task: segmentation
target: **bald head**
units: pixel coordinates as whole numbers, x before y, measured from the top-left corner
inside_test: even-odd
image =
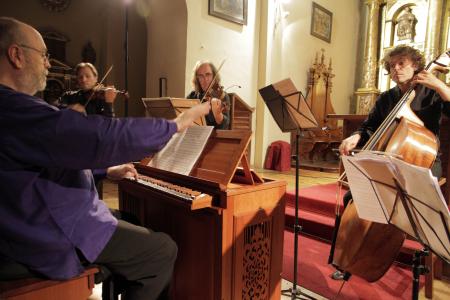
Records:
[[[45,88],[46,78],[50,66],[47,55],[47,49],[41,35],[38,31],[29,25],[12,18],[6,17],[0,17],[0,83],[8,86],[18,91],[32,95]]]
[[[0,53],[5,54],[10,45],[19,41],[23,39],[23,28],[25,24],[13,18],[5,17],[0,17]]]

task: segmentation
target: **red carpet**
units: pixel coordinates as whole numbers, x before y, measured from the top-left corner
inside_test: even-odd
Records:
[[[334,220],[335,215],[336,199],[339,195],[338,190],[338,183],[331,183],[327,184],[316,185],[300,189],[299,192],[299,209],[330,217]],[[295,190],[288,190],[286,194],[286,205],[291,207],[295,207]],[[342,198],[345,193],[346,193],[347,189],[343,188],[340,197]],[[342,201],[340,198],[340,205],[342,210]]]
[[[335,222],[335,210],[338,187],[337,183],[331,183],[327,184],[317,185],[299,189],[299,225],[302,226],[302,232],[319,238],[323,240],[331,241]],[[295,190],[288,190],[285,196],[286,201],[285,218],[285,224],[287,228],[293,228],[295,220]],[[412,259],[411,254],[413,250],[422,248],[418,243],[410,240],[406,240],[403,248],[396,260],[406,264],[410,264]],[[342,198],[346,191],[342,189],[340,197]],[[342,204],[342,200],[340,200],[341,208],[343,212]]]
[[[335,269],[327,264],[328,257],[330,246],[323,242],[304,236],[300,236],[299,241],[297,276],[297,283],[301,286],[325,297],[329,299],[334,299],[341,285],[342,281],[338,281],[332,280],[329,276]],[[404,268],[398,265],[393,265],[387,273],[378,281],[374,283],[369,283],[364,280],[354,276],[345,284],[338,299],[411,299],[412,295],[412,271],[408,268]],[[293,241],[294,235],[291,231],[285,230],[284,239],[283,271],[282,276],[285,280],[293,281]],[[421,275],[421,285],[422,287],[425,279]]]

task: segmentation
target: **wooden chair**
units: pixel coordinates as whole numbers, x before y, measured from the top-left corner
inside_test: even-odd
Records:
[[[0,299],[11,300],[58,300],[62,299],[67,300],[74,300],[87,299],[91,294],[95,284],[94,281],[94,275],[100,270],[95,266],[91,266],[78,276],[71,279],[62,281],[52,280],[34,277],[30,278],[10,280],[0,281]]]
[[[308,83],[308,92],[305,100],[310,108],[318,124],[318,128],[315,128],[302,131],[303,137],[302,136],[299,152],[301,161],[305,159],[310,161],[321,160],[327,160],[327,156],[332,153],[332,149],[337,147],[340,143],[342,139],[342,131],[337,124],[337,120],[329,119],[327,115],[335,113],[331,101],[332,83],[332,79],[335,75],[332,73],[331,58],[328,67],[325,63],[324,51],[322,48],[322,54],[319,62],[317,54],[315,61],[309,70]],[[291,135],[291,145],[295,145],[295,131]],[[333,160],[337,161],[337,157],[333,156]],[[295,154],[295,148],[290,151]]]

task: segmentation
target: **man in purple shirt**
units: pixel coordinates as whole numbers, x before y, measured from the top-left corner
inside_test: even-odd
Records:
[[[0,257],[25,266],[31,271],[54,279],[68,279],[83,271],[82,260],[104,265],[115,274],[121,275],[129,282],[122,299],[156,299],[170,281],[177,250],[175,243],[165,233],[158,233],[114,218],[99,197],[95,188],[91,169],[100,169],[137,160],[161,149],[175,132],[183,130],[192,124],[194,120],[208,113],[210,108],[208,104],[196,106],[173,121],[160,119],[140,118],[113,119],[95,115],[86,116],[70,109],[60,110],[33,96],[37,92],[45,88],[49,65],[46,46],[40,34],[31,26],[10,18],[0,17]]]

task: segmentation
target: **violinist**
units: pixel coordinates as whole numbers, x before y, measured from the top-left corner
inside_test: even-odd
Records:
[[[192,81],[192,85],[194,89],[186,98],[191,99],[205,99],[211,103],[211,109],[209,114],[205,116],[207,125],[212,126],[216,129],[229,129],[230,119],[229,106],[230,108],[230,99],[228,94],[223,91],[223,88],[220,84],[220,76],[217,72],[217,68],[211,62],[205,61],[198,61],[193,70]],[[208,95],[205,94],[211,84],[214,77],[215,79],[213,85],[209,90]]]
[[[384,92],[379,96],[369,114],[358,130],[349,137],[343,140],[339,147],[340,155],[349,155],[354,148],[364,146],[371,136],[378,128],[407,90],[411,88],[415,89],[416,95],[411,104],[411,108],[416,115],[424,122],[424,126],[438,137],[439,137],[440,122],[442,113],[450,117],[450,88],[443,82],[430,72],[424,69],[425,63],[425,59],[422,53],[418,50],[412,47],[405,45],[399,45],[386,54],[382,60],[383,66],[396,84],[396,86]],[[439,178],[442,174],[441,163],[438,155],[431,169],[434,176]],[[347,192],[344,196],[344,206],[345,208],[352,198],[351,193]],[[343,274],[337,271],[330,276],[334,279],[343,279]]]
[[[75,67],[75,71],[77,84],[80,89],[76,91],[69,91],[63,94],[60,100],[60,106],[69,108],[88,114],[97,114],[109,117],[114,117],[114,113],[113,104],[116,98],[118,92],[112,87],[102,87],[104,86],[97,87],[98,73],[94,65],[90,63],[82,62]]]

